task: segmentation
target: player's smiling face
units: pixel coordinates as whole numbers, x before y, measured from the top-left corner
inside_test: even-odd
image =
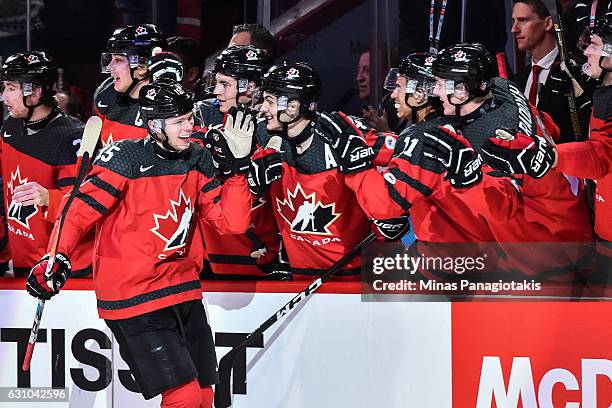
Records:
[[[443,105],[444,115],[448,116],[452,116],[456,114],[456,107],[449,101],[449,97],[453,97],[446,93],[445,86],[445,80],[436,76],[436,83],[433,92],[433,94],[439,98]],[[456,102],[460,103],[461,101]]]
[[[278,113],[277,100],[276,96],[270,93],[264,91],[264,98],[260,110],[263,116],[266,120],[266,127],[268,131],[278,131],[282,130],[282,126],[278,120],[277,113]]]
[[[2,98],[3,102],[12,118],[26,118],[28,111],[23,102],[23,91],[20,83],[15,81],[6,81],[3,83]],[[33,105],[32,96],[27,97],[28,104]]]
[[[396,82],[396,86],[391,94],[391,98],[394,100],[398,118],[406,118],[410,117],[411,113],[411,109],[406,102],[406,89],[407,79],[402,75],[398,75]]]
[[[193,112],[190,112],[177,117],[165,119],[165,132],[167,136],[169,145],[177,151],[181,151],[187,149],[189,146],[189,141],[193,132],[194,120],[194,116]]]
[[[127,56],[119,54],[113,54],[111,61],[107,67],[113,80],[114,89],[118,92],[124,92],[128,89],[132,82],[132,75],[129,63]]]

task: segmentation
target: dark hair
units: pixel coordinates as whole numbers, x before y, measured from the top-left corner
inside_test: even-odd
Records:
[[[241,24],[233,27],[232,34],[233,35],[244,32],[248,32],[251,37],[251,45],[257,48],[264,49],[268,52],[272,60],[276,59],[277,45],[275,37],[268,29],[258,24]]]
[[[546,17],[550,17],[550,13],[546,6],[542,0],[514,0],[514,4],[522,3],[528,5],[541,19],[545,19]]]
[[[168,38],[168,51],[177,54],[181,60],[185,71],[186,71],[193,67],[197,67],[201,73],[203,69],[204,59],[202,49],[198,42],[191,38],[182,36],[175,36]]]

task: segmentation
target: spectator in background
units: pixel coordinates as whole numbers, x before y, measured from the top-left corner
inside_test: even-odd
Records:
[[[560,143],[574,140],[574,133],[572,129],[567,97],[572,86],[571,80],[568,74],[561,69],[560,58],[552,20],[548,10],[541,0],[514,0],[512,16],[512,32],[515,37],[518,49],[531,54],[530,70],[519,71],[513,79],[524,90],[524,94],[532,105],[549,114],[560,129],[561,138]],[[583,85],[584,93],[576,100],[581,128],[586,131],[590,114],[592,90],[586,87],[586,79],[579,81]],[[575,78],[580,79],[581,73],[577,70],[572,73]],[[572,68],[573,63],[569,63],[567,68]]]
[[[266,28],[258,24],[241,24],[233,27],[232,36],[227,47],[234,45],[251,45],[257,48],[266,50],[272,62],[274,61],[277,55],[277,42],[273,34]]]
[[[385,93],[380,101],[372,101],[373,96],[371,87],[372,77],[370,68],[371,54],[369,48],[360,55],[358,60],[357,75],[358,94],[362,102],[362,108],[359,114],[370,126],[381,132],[395,132],[399,133],[403,128],[403,122],[397,117],[397,111],[391,98],[389,92]],[[384,75],[389,71],[389,60],[396,61],[395,53],[392,49],[391,55],[387,55],[387,47],[383,46],[380,50],[379,60],[379,78],[375,78],[375,86],[381,88],[384,80]]]
[[[60,91],[55,94],[55,98],[57,102],[59,109],[64,113],[68,115],[76,118],[83,122],[84,116],[84,108],[81,100],[77,97],[68,92],[64,91]]]
[[[196,83],[200,78],[202,74],[204,59],[202,50],[198,42],[188,37],[176,36],[168,38],[168,44],[167,51],[171,52],[179,56],[183,65],[184,73],[182,83],[186,88],[193,92],[196,86]]]

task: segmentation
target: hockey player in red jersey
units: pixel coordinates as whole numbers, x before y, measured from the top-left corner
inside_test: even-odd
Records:
[[[8,58],[0,69],[0,80],[3,86],[2,99],[10,114],[0,131],[1,141],[2,176],[4,184],[4,204],[15,276],[24,276],[46,252],[46,248],[62,196],[71,189],[75,176],[76,153],[82,136],[83,126],[81,122],[60,112],[53,97],[53,87],[57,79],[58,71],[50,56],[45,52],[34,51],[12,55]],[[92,242],[78,247],[73,256],[75,275],[91,274]]]
[[[589,140],[584,142],[574,142],[555,146],[543,138],[532,138],[520,132],[514,135],[502,134],[504,138],[494,137],[485,142],[483,158],[495,165],[504,168],[507,172],[517,174],[526,174],[532,177],[542,177],[549,172],[560,171],[568,175],[597,181],[594,200],[595,216],[595,232],[600,242],[600,249],[612,256],[612,250],[609,243],[612,239],[612,230],[610,219],[612,212],[609,204],[612,200],[612,55],[612,17],[608,16],[599,20],[593,28],[588,28],[579,42],[579,46],[583,51],[588,60],[583,69],[588,75],[599,80],[600,85],[595,91],[593,97],[593,110],[590,122]]]
[[[397,217],[409,211],[412,218],[415,235],[422,242],[466,242],[493,241],[492,235],[483,217],[472,216],[448,183],[442,183],[443,167],[434,159],[425,155],[421,141],[425,134],[440,126],[448,125],[448,121],[441,115],[439,101],[435,101],[432,92],[435,82],[432,72],[433,55],[426,54],[411,54],[402,60],[393,96],[399,106],[398,111],[410,114],[409,104],[415,106],[417,111],[428,115],[416,115],[417,122],[399,134],[393,158],[388,162],[386,170],[381,174],[372,169],[346,174],[345,181],[354,192],[361,207],[370,217],[379,218]],[[346,116],[337,113],[329,116],[332,125],[327,125],[327,141],[342,161],[350,162],[354,160],[369,163],[372,157],[362,153],[368,146],[359,138],[351,136],[362,134]]]
[[[94,94],[94,103],[95,113],[103,119],[103,126],[100,139],[103,147],[115,141],[126,139],[138,139],[147,136],[147,130],[140,115],[137,101],[140,88],[149,82],[149,76],[147,66],[147,61],[152,55],[153,49],[157,47],[165,49],[166,42],[158,28],[150,23],[139,25],[129,25],[115,30],[107,42],[106,49],[101,55],[101,68],[103,73],[109,73],[110,77],[103,81]]]
[[[255,115],[249,113],[253,94],[270,62],[266,51],[249,46],[231,46],[217,57],[214,68],[215,83],[212,87],[216,99],[198,102],[196,110],[202,129],[193,137],[203,141],[208,147],[212,141],[204,139],[205,132],[213,127],[222,132],[224,139],[231,148],[238,159],[232,165],[235,169],[225,169],[231,174],[234,170],[245,172],[257,144],[253,135],[255,128]],[[203,222],[201,226],[210,268],[215,275],[222,275],[227,278],[239,278],[246,277],[257,278],[284,279],[288,277],[287,271],[288,266],[280,261],[281,239],[273,217],[271,203],[259,197],[253,204],[251,218],[252,224],[247,234],[231,235],[221,235],[211,226]],[[261,125],[257,131],[266,131]]]
[[[198,260],[193,258],[191,245],[192,223],[203,218],[225,233],[243,233],[249,225],[249,211],[252,199],[244,176],[237,175],[223,180],[217,178],[209,152],[190,141],[193,125],[193,100],[190,92],[178,83],[169,79],[160,79],[141,88],[139,99],[142,117],[150,135],[143,139],[118,141],[100,151],[94,162],[93,168],[66,214],[52,276],[48,281],[44,274],[48,260],[46,256],[33,268],[26,285],[28,292],[37,298],[48,299],[56,294],[70,275],[70,258],[76,245],[85,232],[96,225],[96,248],[94,260],[94,284],[100,317],[106,320],[120,346],[120,353],[129,366],[143,396],[148,399],[162,393],[162,406],[208,407],[212,405],[212,385],[217,381],[214,345],[201,300],[202,291],[198,275]]]
[[[270,148],[259,149],[252,157],[253,164],[249,172],[249,185],[253,193],[271,201],[278,226],[281,232],[293,275],[296,279],[306,279],[324,272],[367,235],[370,228],[370,221],[360,208],[354,205],[354,195],[344,182],[344,173],[333,150],[325,143],[321,135],[326,130],[320,125],[321,117],[316,110],[321,84],[318,73],[307,63],[284,63],[270,68],[262,80],[263,101],[260,112],[266,120],[267,132],[258,134],[259,146],[267,146],[272,133],[282,136],[282,153]],[[361,259],[357,256],[337,275],[354,279],[360,271]]]

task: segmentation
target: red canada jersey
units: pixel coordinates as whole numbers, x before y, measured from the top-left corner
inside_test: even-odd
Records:
[[[328,269],[367,236],[370,228],[368,216],[355,204],[355,195],[345,182],[345,176],[338,171],[337,157],[330,147],[316,134],[323,131],[315,122],[311,122],[310,128],[313,133],[312,143],[303,153],[297,154],[294,147],[285,139],[282,144],[283,176],[279,181],[273,183],[268,194],[294,276],[298,278],[305,275],[319,275]],[[360,273],[361,259],[358,255],[337,276],[355,275]],[[260,145],[266,145],[268,140],[260,140]]]
[[[410,213],[415,236],[421,241],[434,242],[486,242],[494,240],[485,218],[474,214],[451,185],[443,180],[444,169],[437,162],[424,158],[420,141],[424,132],[435,127],[447,124],[446,119],[433,116],[427,121],[404,130],[400,135],[395,146],[395,154],[381,175],[373,169],[346,176],[347,185],[354,191],[361,208],[371,217],[378,219],[393,218]],[[513,187],[506,182],[502,186],[508,194],[516,194]],[[491,183],[499,183],[487,173],[484,177],[487,187]]]
[[[201,223],[202,233],[210,266],[213,273],[223,275],[229,274],[234,275],[244,275],[258,277],[266,276],[264,272],[256,265],[256,258],[251,257],[251,253],[260,248],[259,242],[271,251],[278,251],[280,246],[280,237],[278,228],[274,219],[270,202],[266,199],[259,198],[254,201],[251,210],[251,223],[248,234],[239,234],[233,235],[221,234],[212,226],[205,222]],[[196,104],[196,110],[199,121],[200,133],[195,133],[193,138],[201,140],[208,127],[224,123],[225,115],[216,107],[210,99]],[[260,124],[257,129],[258,133],[266,133],[264,124]]]
[[[94,96],[94,106],[96,115],[102,119],[103,123],[100,140],[103,147],[116,141],[128,139],[140,139],[148,135],[147,130],[140,115],[139,106],[137,101],[121,94],[114,89],[113,82],[113,78],[109,76],[96,90]]]
[[[79,147],[84,125],[79,121],[53,109],[51,121],[43,128],[35,132],[30,129],[25,129],[23,120],[9,117],[0,131],[1,141],[2,174],[4,186],[4,206],[14,270],[18,274],[26,274],[47,252],[47,247],[62,197],[65,193],[70,191],[75,181],[75,173],[76,153]],[[30,205],[26,206],[12,202],[12,197],[15,187],[30,182],[36,182],[49,191],[49,206]],[[74,274],[84,274],[91,268],[92,250],[92,241],[76,247],[72,264]]]
[[[612,241],[612,224],[610,220],[612,216],[612,87],[600,87],[594,92],[593,101],[594,106],[590,122],[590,132],[588,141],[562,144],[557,146],[558,162],[556,169],[570,175],[595,180],[596,186],[594,201],[595,215],[595,231],[598,237],[607,241]]]
[[[214,225],[223,233],[242,233],[248,228],[250,207],[252,197],[243,176],[235,176],[223,181],[216,177],[209,151],[193,145],[186,159],[163,159],[156,153],[151,138],[115,142],[99,152],[94,164],[93,169],[68,211],[58,250],[70,256],[80,238],[87,230],[96,225],[96,237],[94,253],[94,286],[98,301],[98,312],[102,319],[124,319],[186,301],[201,298],[201,288],[198,274],[201,263],[201,250],[192,247],[193,224],[202,219]]]

